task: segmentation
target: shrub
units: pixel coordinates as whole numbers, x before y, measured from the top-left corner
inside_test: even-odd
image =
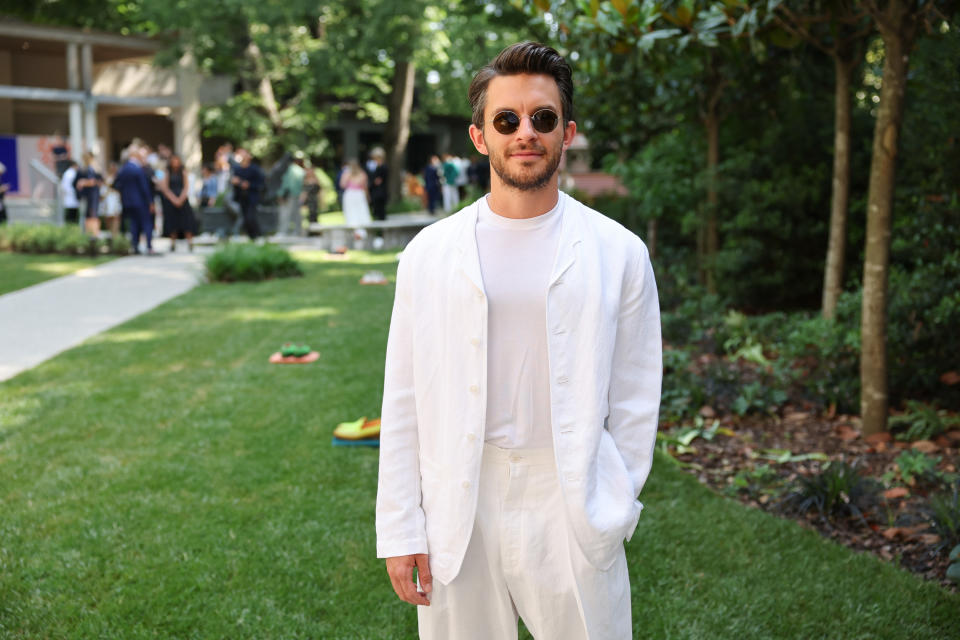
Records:
[[[938,410],[936,406],[914,401],[907,401],[906,411],[902,414],[889,419],[888,424],[890,430],[896,433],[896,439],[903,441],[929,440],[950,429],[960,425],[960,417],[952,416],[945,410]]]
[[[929,502],[929,511],[931,519],[931,526],[933,530],[941,539],[940,548],[948,547],[960,544],[960,481],[957,481],[950,493],[943,493],[932,496]]]
[[[303,273],[301,268],[286,249],[270,244],[258,245],[254,244],[230,244],[208,257],[206,261],[206,269],[208,277],[211,281],[231,282],[236,281],[258,281],[273,278],[299,276]]]
[[[804,514],[814,508],[824,520],[839,516],[855,516],[862,519],[862,513],[868,502],[878,490],[878,483],[862,475],[857,467],[845,462],[829,462],[820,473],[810,476],[799,476],[794,487],[783,499],[780,503],[781,508],[788,511]]]
[[[127,255],[130,250],[129,240],[122,236],[105,240],[88,236],[78,226],[72,225],[65,226],[13,224],[8,226],[0,226],[0,250],[26,253],[43,254],[52,253],[70,255],[97,255],[107,252],[119,255]]]

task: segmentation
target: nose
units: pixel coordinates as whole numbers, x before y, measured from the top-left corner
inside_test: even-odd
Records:
[[[516,136],[522,139],[534,139],[537,137],[537,133],[533,126],[532,117],[528,115],[525,115],[520,117],[521,121]]]

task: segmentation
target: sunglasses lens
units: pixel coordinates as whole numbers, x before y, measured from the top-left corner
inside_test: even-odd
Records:
[[[547,133],[551,132],[556,128],[558,121],[558,115],[552,111],[546,109],[542,109],[533,114],[532,118],[532,123],[535,129],[541,133]]]
[[[492,121],[494,127],[500,134],[512,134],[519,128],[520,120],[519,116],[513,112],[505,111],[497,114]]]

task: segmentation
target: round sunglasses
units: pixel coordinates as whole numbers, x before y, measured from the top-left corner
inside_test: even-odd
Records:
[[[491,122],[495,130],[502,134],[507,135],[515,133],[518,130],[523,117],[510,110],[505,110],[497,113],[493,118]],[[556,127],[560,119],[558,114],[550,109],[543,108],[536,111],[530,116],[531,124],[536,131],[544,134],[552,132]]]

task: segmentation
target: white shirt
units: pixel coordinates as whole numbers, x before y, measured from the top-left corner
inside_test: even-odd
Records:
[[[60,184],[62,199],[62,204],[64,208],[79,208],[79,203],[76,191],[74,187],[74,181],[77,176],[77,172],[75,168],[71,167],[66,170],[61,178]]]
[[[500,216],[490,209],[485,197],[479,203],[476,235],[482,278],[488,301],[486,442],[502,448],[537,448],[552,447],[548,352],[546,322],[546,296],[558,246],[562,216],[562,199],[547,213],[529,219],[516,219]]]

